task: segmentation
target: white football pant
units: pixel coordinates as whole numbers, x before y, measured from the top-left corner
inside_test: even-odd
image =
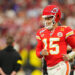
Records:
[[[48,75],[70,75],[70,68],[71,70],[69,62],[62,61],[56,65],[52,67],[47,67],[47,69]]]

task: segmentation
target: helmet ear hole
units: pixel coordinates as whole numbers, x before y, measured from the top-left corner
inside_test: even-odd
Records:
[[[56,20],[59,21],[60,20],[60,16],[58,14]]]
[[[57,15],[57,18],[60,19],[59,15]]]
[[[56,16],[59,18],[59,15]]]

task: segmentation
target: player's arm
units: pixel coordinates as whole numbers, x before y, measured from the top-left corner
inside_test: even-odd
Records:
[[[12,71],[11,75],[16,75],[16,71]]]
[[[0,75],[6,75],[1,67],[0,68]]]
[[[13,68],[13,70],[10,75],[16,75],[17,72],[21,69],[22,65],[22,59],[18,52],[15,52],[14,56],[15,54],[15,56]]]
[[[39,30],[36,35],[37,42],[36,51],[36,55],[40,58],[41,58],[46,55],[48,55],[48,53],[46,49],[43,49],[43,44],[40,32]]]
[[[71,46],[72,50],[72,52],[70,52],[70,53],[66,55],[64,53],[63,58],[65,60],[70,60],[74,58],[75,56],[75,34],[73,30],[69,28],[68,27],[66,31],[68,31],[66,35],[66,39],[67,43]]]
[[[41,40],[38,40],[38,43],[36,49],[36,55],[40,58],[41,58],[46,55],[48,55],[48,53],[46,49],[43,49],[43,44]]]
[[[41,40],[42,39],[38,39],[36,36],[37,40],[37,44],[36,49],[36,55],[40,58],[44,57],[43,56],[42,57],[41,52],[43,48],[43,44]]]
[[[69,59],[71,59],[75,57],[75,35],[71,35],[73,36],[69,36],[67,39],[68,44],[71,46],[72,50],[72,52],[68,54]]]

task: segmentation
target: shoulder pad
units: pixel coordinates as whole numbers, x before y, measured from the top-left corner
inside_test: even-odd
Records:
[[[40,33],[42,33],[47,29],[44,28],[43,27],[40,31]]]
[[[64,28],[69,27],[67,26],[60,26]]]

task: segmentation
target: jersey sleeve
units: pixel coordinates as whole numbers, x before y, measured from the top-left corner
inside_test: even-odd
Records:
[[[69,27],[66,27],[65,30],[65,38],[67,39],[69,36],[74,35],[74,31]]]
[[[18,71],[19,71],[22,65],[22,59],[20,55],[18,54],[20,53],[15,52],[16,56],[15,54],[15,61],[14,65],[13,70],[17,72]]]
[[[41,40],[41,37],[39,32],[38,31],[36,35],[37,43],[36,50],[36,54],[39,58],[43,58],[42,57],[40,54],[40,53],[43,48],[43,44]]]
[[[36,38],[37,40],[41,40],[40,32],[39,30],[36,34]]]
[[[71,35],[73,36],[69,36],[67,39],[67,43],[72,47],[73,50],[75,47],[75,35]]]
[[[73,48],[71,49],[75,48],[75,33],[71,28],[69,34],[66,35],[68,35],[66,41],[67,39],[67,43]]]

